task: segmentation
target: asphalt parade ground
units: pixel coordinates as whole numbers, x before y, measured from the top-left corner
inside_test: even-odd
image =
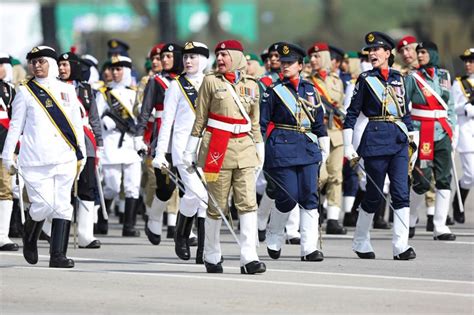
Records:
[[[40,258],[37,265],[28,265],[20,252],[0,252],[1,314],[317,314],[335,313],[344,314],[362,313],[367,314],[474,314],[474,199],[471,194],[467,201],[465,224],[455,224],[451,230],[458,236],[455,242],[434,241],[431,232],[425,232],[425,215],[422,210],[415,238],[410,241],[418,256],[414,261],[393,261],[391,249],[391,230],[372,230],[373,245],[377,256],[376,260],[361,260],[351,251],[351,240],[354,228],[350,228],[346,236],[330,236],[323,234],[323,251],[325,258],[323,262],[300,262],[299,245],[284,245],[280,259],[274,261],[267,255],[265,244],[261,242],[258,250],[260,257],[267,265],[267,272],[259,275],[241,275],[239,265],[239,248],[224,225],[222,229],[222,243],[224,274],[206,274],[204,265],[195,265],[194,260],[196,247],[192,247],[192,258],[188,261],[179,260],[174,253],[174,241],[165,238],[159,246],[150,245],[143,231],[144,224],[140,217],[138,224],[143,236],[136,238],[121,237],[121,227],[115,217],[111,217],[109,235],[100,237],[102,244],[100,249],[74,249],[71,236],[67,255],[75,260],[75,269],[49,269],[49,244],[45,241],[39,241]]]

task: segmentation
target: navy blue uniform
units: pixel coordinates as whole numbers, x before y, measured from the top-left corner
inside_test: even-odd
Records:
[[[276,182],[284,188],[286,192],[277,187],[274,195],[277,209],[282,212],[290,212],[296,205],[295,200],[306,209],[317,209],[318,205],[317,186],[319,169],[319,165],[322,158],[319,145],[304,133],[299,131],[279,128],[278,125],[297,126],[297,122],[295,117],[276,93],[275,88],[279,85],[284,85],[294,96],[298,95],[302,98],[316,104],[319,99],[313,85],[307,81],[300,79],[297,92],[287,78],[276,82],[275,86],[269,87],[263,95],[260,108],[260,120],[261,132],[265,136],[270,120],[276,126],[266,140],[265,149],[265,159],[264,168]],[[323,122],[324,113],[322,107],[320,106],[311,113],[315,120],[308,129],[314,134],[319,137],[327,136],[326,128]]]
[[[408,171],[408,135],[395,122],[371,120],[382,116],[382,103],[367,81],[368,77],[377,77],[384,86],[391,85],[395,92],[399,102],[404,108],[401,119],[407,130],[412,132],[413,128],[407,106],[408,102],[406,97],[403,79],[400,73],[392,68],[389,72],[388,80],[385,80],[378,69],[363,72],[357,81],[351,103],[348,109],[343,129],[353,128],[361,110],[370,120],[364,131],[357,152],[364,160],[365,170],[375,182],[381,192],[382,191],[385,177],[387,173],[390,180],[390,193],[394,210],[409,206]],[[362,203],[363,210],[369,213],[374,213],[379,207],[383,197],[371,181],[367,180],[367,193]]]

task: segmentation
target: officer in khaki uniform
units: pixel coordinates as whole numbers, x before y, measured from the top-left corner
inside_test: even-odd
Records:
[[[241,273],[252,274],[266,272],[265,264],[259,261],[257,254],[257,209],[255,185],[255,168],[260,167],[263,162],[263,140],[260,132],[259,119],[259,87],[254,78],[246,75],[246,61],[241,43],[235,40],[219,42],[215,49],[217,60],[217,71],[206,76],[202,83],[196,103],[196,119],[183,156],[183,162],[190,167],[197,161],[198,166],[202,167],[208,184],[210,201],[214,198],[226,216],[228,212],[228,198],[232,187],[234,202],[239,214],[240,226],[240,255]],[[211,201],[207,210],[205,230],[204,262],[208,273],[222,273],[220,239],[221,215]],[[202,139],[198,159],[196,155],[201,135]]]
[[[327,199],[328,204],[327,209],[327,221],[326,234],[347,234],[346,229],[340,225],[338,221],[341,208],[342,190],[343,143],[342,130],[342,117],[336,113],[343,109],[344,91],[343,83],[336,72],[330,72],[331,62],[328,44],[320,42],[314,44],[308,49],[308,53],[313,71],[310,79],[313,84],[320,95],[325,107],[327,127],[327,131],[330,138],[330,153],[326,163],[322,165],[320,176],[321,187],[326,185]]]

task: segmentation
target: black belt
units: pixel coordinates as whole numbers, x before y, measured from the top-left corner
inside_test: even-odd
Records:
[[[381,121],[392,122],[401,121],[401,119],[402,118],[393,116],[389,115],[391,116],[376,116],[368,117],[369,119],[369,121]]]

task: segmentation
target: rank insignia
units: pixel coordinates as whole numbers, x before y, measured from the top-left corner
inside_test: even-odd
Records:
[[[471,54],[471,53],[470,49],[466,49],[464,52],[464,56],[470,56]]]
[[[369,35],[368,33],[367,39],[369,43],[370,41],[370,43],[374,41],[375,40],[375,36],[371,33]]]
[[[290,51],[289,47],[285,45],[285,47],[284,45],[282,51],[284,55],[288,55]]]
[[[226,47],[224,43],[222,43],[220,47],[223,49],[225,49],[225,47]]]
[[[53,103],[51,99],[49,98],[48,98],[45,103],[46,107],[48,108],[53,106]]]

